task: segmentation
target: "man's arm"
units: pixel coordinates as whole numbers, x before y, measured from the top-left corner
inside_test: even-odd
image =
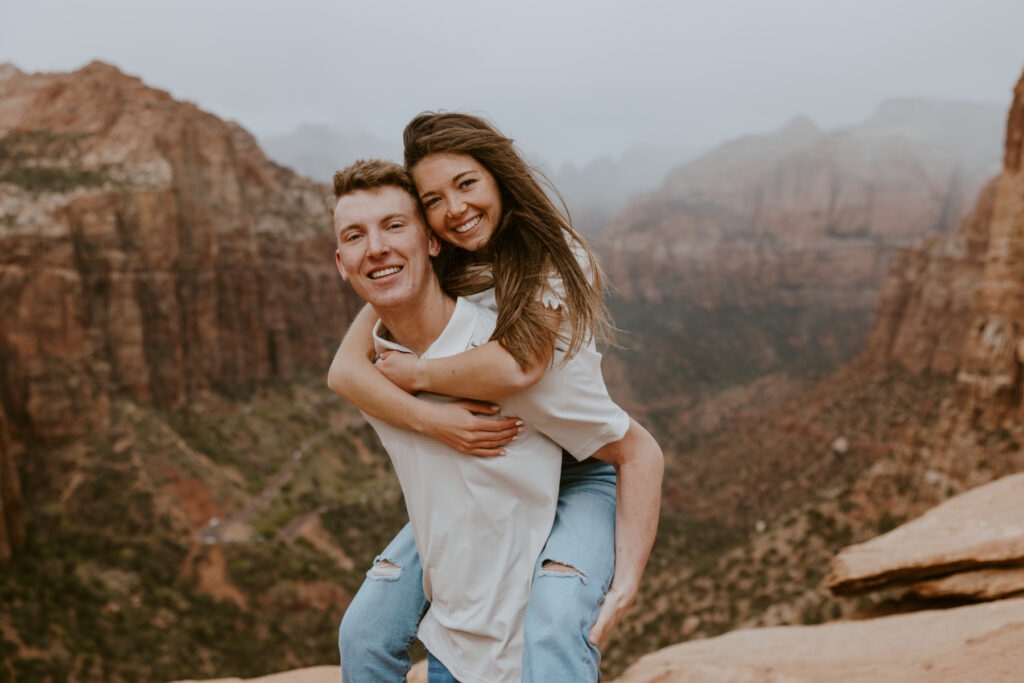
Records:
[[[660,500],[664,463],[662,451],[653,437],[639,423],[631,419],[630,428],[621,440],[605,445],[593,455],[613,465],[617,474],[617,493],[615,535],[615,558],[614,577],[596,621],[589,634],[590,641],[600,648],[604,645],[612,630],[636,598],[641,578],[654,542],[660,509]]]

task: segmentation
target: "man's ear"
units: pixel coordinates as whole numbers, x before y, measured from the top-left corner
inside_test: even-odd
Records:
[[[347,281],[348,277],[347,273],[341,261],[340,252],[336,249],[336,264],[339,272],[343,280]]]
[[[441,247],[439,239],[433,231],[431,231],[428,240],[428,252],[431,257],[435,257],[439,254]]]

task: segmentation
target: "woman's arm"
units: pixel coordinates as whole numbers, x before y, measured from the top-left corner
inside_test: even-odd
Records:
[[[391,424],[435,438],[462,453],[483,456],[504,455],[501,447],[511,441],[518,432],[520,422],[514,418],[499,419],[479,417],[473,413],[496,415],[498,406],[470,401],[438,404],[418,399],[396,386],[375,369],[373,361],[372,329],[378,318],[370,306],[365,306],[352,322],[331,364],[327,382],[330,388],[366,413]]]
[[[635,420],[631,420],[631,427],[620,441],[608,444],[597,451],[594,456],[610,463],[615,467],[617,475],[617,487],[614,576],[596,621],[589,634],[590,641],[599,647],[603,646],[612,630],[635,599],[639,586],[655,537],[660,509],[660,496],[664,465],[662,451],[652,436]]]
[[[511,354],[497,341],[490,341],[480,346],[452,356],[430,359],[419,359],[412,355],[398,352],[384,352],[375,367],[397,386],[409,392],[426,391],[484,401],[495,401],[523,391],[536,384],[548,369],[556,340],[552,337],[549,343],[543,345],[547,353],[532,362],[528,367],[522,368]],[[552,329],[559,329],[560,315],[557,310],[547,309]]]

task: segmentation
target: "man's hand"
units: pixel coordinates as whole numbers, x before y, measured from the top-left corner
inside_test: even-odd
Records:
[[[416,356],[410,353],[388,350],[380,354],[374,365],[379,371],[393,383],[410,394],[425,389],[425,378],[419,375],[423,374],[424,367]]]
[[[477,415],[496,415],[501,408],[493,404],[464,400],[436,405],[436,416],[430,421],[431,429],[427,435],[439,440],[455,450],[463,454],[487,457],[501,456],[505,454],[503,446],[514,440],[521,429],[523,423],[516,418],[490,418]]]
[[[636,597],[636,590],[626,594],[616,587],[614,582],[607,592],[597,619],[589,634],[589,641],[601,650],[604,646],[611,632],[624,615]]]

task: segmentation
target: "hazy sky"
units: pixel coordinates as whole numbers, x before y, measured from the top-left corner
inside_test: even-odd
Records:
[[[774,129],[799,113],[828,128],[859,122],[886,98],[911,96],[1007,103],[1024,66],[1024,0],[710,0],[692,1],[522,0],[499,2],[452,0],[279,1],[235,0],[0,0],[0,58],[28,71],[76,69],[93,59],[102,59],[221,116],[237,120],[257,135],[284,133],[304,122],[325,123],[396,139],[406,121],[423,109],[484,111],[533,155],[553,161],[583,161],[639,143],[667,140],[702,148],[735,135]]]

